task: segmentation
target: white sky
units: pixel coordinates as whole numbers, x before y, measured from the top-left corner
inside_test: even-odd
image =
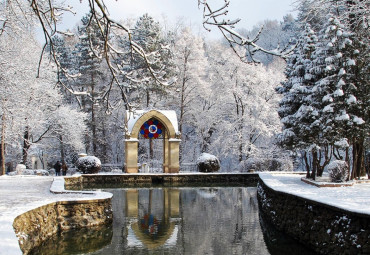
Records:
[[[191,24],[196,27],[201,27],[202,21],[202,10],[198,9],[198,0],[105,0],[105,3],[108,7],[111,17],[117,20],[122,20],[128,18],[136,18],[146,13],[153,17],[158,21],[162,23],[165,16],[169,24],[175,23],[178,18],[183,18],[186,24]],[[293,11],[293,2],[296,0],[230,0],[228,19],[233,20],[237,18],[242,18],[241,22],[236,27],[250,29],[258,23],[266,19],[276,20],[282,20],[283,16]],[[88,10],[87,5],[87,1],[82,0],[82,2],[75,0],[66,0],[72,6],[77,13],[75,16],[69,15],[64,17],[64,24],[66,28],[73,28],[75,25]],[[223,5],[224,0],[208,0],[209,4],[215,9]],[[214,39],[222,36],[217,31],[213,31],[209,36]],[[207,32],[203,29],[201,30],[208,37]]]

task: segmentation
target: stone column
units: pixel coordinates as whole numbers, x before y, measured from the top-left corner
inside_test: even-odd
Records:
[[[125,154],[126,160],[125,158],[126,165],[125,167],[126,173],[138,173],[138,144],[139,140],[137,139],[131,138],[125,140]]]
[[[179,171],[180,166],[179,165],[179,145],[181,141],[181,139],[178,139],[172,138],[168,140],[169,146],[168,154],[169,160],[168,172],[171,173],[178,173]]]
[[[169,167],[168,169],[169,163],[169,158],[168,154],[169,148],[168,136],[167,132],[165,132],[163,142],[163,173],[168,173],[169,171]]]

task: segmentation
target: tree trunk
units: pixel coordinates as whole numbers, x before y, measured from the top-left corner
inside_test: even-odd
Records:
[[[60,140],[60,146],[61,162],[64,163],[65,163],[65,153],[63,139],[61,134],[59,138]]]
[[[29,128],[27,125],[24,132],[24,135],[23,140],[24,138],[22,153],[22,164],[27,165],[28,151],[31,145],[29,139],[30,139],[29,134]]]
[[[366,171],[364,165],[364,139],[360,139],[358,140],[354,140],[353,143],[353,157],[352,174],[352,178],[359,178],[362,176],[366,175]]]
[[[322,177],[323,172],[325,167],[330,163],[332,156],[331,150],[329,145],[323,146],[324,148],[324,161],[322,165],[320,164],[322,156],[321,153],[322,150],[320,150],[319,158],[317,160],[317,176]]]
[[[103,141],[101,145],[102,146],[101,155],[100,154],[102,162],[103,163],[107,163],[112,162],[112,158],[108,159],[108,155],[107,140],[108,142],[107,132],[105,124],[105,121],[102,121],[102,129]],[[114,155],[109,154],[112,156]]]
[[[349,147],[347,147],[345,151],[345,162],[347,163],[348,167],[350,167],[349,156]],[[351,172],[349,169],[348,174],[347,180],[348,182],[351,178]]]
[[[149,89],[146,89],[146,106],[148,109],[150,102],[150,94]]]
[[[153,139],[149,139],[149,156],[150,160],[153,160],[154,156],[154,146]]]
[[[309,160],[307,156],[307,152],[304,152],[304,160],[306,168],[306,178],[310,178],[310,167]]]
[[[0,155],[0,170],[0,175],[5,175],[6,171],[5,170],[5,113],[3,113],[2,120],[2,129],[1,138]]]
[[[315,148],[312,152],[312,171],[311,178],[314,180],[316,180],[317,165],[318,163],[317,156],[317,152]]]
[[[91,93],[93,97],[93,98],[91,106],[91,121],[92,137],[93,155],[96,156],[97,150],[97,139],[96,122],[96,115],[94,105],[94,78],[92,75],[92,89]]]

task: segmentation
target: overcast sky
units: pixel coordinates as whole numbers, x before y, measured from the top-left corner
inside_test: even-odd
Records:
[[[198,10],[198,0],[104,0],[112,17],[117,20],[121,20],[127,18],[136,18],[146,13],[150,15],[161,22],[165,16],[169,23],[172,23],[182,16],[185,22],[194,26],[201,26],[202,22],[202,10]],[[236,27],[250,29],[259,22],[268,19],[273,19],[282,20],[283,16],[293,11],[293,2],[296,0],[231,0],[229,10],[228,19],[233,20],[237,18],[242,18],[241,22]],[[69,15],[64,18],[64,22],[67,28],[72,28],[88,10],[86,1],[67,0],[67,3],[71,4],[77,13],[74,17]],[[223,5],[224,0],[208,0],[208,3],[215,9]],[[222,36],[215,30],[209,37],[213,37]]]

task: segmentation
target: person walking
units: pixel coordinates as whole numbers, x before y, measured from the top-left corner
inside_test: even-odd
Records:
[[[62,175],[65,176],[66,176],[66,175],[68,168],[65,162],[64,161],[61,168],[62,170]]]
[[[62,175],[60,174],[62,166],[61,162],[59,161],[57,161],[54,166],[55,171],[55,175],[58,176]]]

